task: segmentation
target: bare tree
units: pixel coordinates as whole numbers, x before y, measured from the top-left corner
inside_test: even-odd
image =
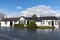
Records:
[[[0,12],[0,20],[2,20],[6,15],[2,12]]]

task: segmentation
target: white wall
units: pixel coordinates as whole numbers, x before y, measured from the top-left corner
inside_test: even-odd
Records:
[[[59,21],[57,19],[58,24],[55,24],[55,19],[54,22],[54,27],[58,29],[59,27]]]
[[[40,26],[47,26],[47,24],[46,20],[41,20],[45,22],[40,24],[42,25]]]
[[[1,27],[10,27],[10,21],[7,21],[6,25],[5,22],[6,21],[1,21]],[[13,27],[15,22],[13,21],[12,21],[12,25]],[[16,21],[16,23],[17,23],[17,22]]]
[[[21,16],[20,21],[24,21],[26,19],[22,17]]]
[[[14,23],[16,22],[12,21],[12,25],[14,28]]]
[[[1,21],[1,27],[10,27],[10,21],[7,21],[6,25],[5,22],[6,21]]]
[[[15,24],[19,24],[19,19],[16,23],[15,21]]]
[[[35,22],[37,26],[41,26],[41,22]]]
[[[50,21],[52,20],[44,20],[44,24],[41,24],[41,26],[52,26],[47,23]],[[42,19],[42,21],[43,21],[43,20]]]
[[[59,28],[59,22],[56,26],[55,21],[55,20],[44,20],[45,24],[42,24],[42,26],[47,26],[52,26],[52,21],[54,22],[54,26],[55,28]],[[49,25],[48,22],[51,22],[51,24]],[[58,23],[58,20],[57,21]]]
[[[40,22],[34,22],[38,25],[37,26],[52,26],[52,22],[50,25],[47,23],[53,21],[51,20],[44,20],[44,24],[43,24]]]
[[[54,20],[46,20],[46,22],[45,22],[47,26],[52,26],[52,21]],[[47,23],[50,22],[50,24]]]
[[[43,26],[52,26],[52,21],[55,21],[53,20],[44,20],[45,24],[40,24]],[[50,22],[50,24],[47,23]]]
[[[25,21],[27,25],[27,20],[25,20]]]

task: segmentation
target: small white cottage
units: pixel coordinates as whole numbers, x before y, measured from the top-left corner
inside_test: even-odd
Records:
[[[55,28],[59,28],[59,21],[57,17],[53,16],[48,16],[50,17],[43,17],[39,18],[41,19],[41,25],[44,26],[54,26]]]
[[[59,21],[57,17],[53,16],[41,17],[35,17],[34,19],[31,17],[26,17],[20,16],[22,17],[14,18],[5,18],[1,20],[1,27],[7,27],[14,26],[14,24],[21,24],[22,23],[26,26],[29,22],[30,20],[34,20],[37,26],[54,26],[56,28],[60,27],[59,26]]]
[[[1,27],[7,27],[14,26],[14,24],[19,24],[24,23],[22,24],[27,24],[25,18],[21,17],[17,17],[19,18],[5,18],[1,20]]]

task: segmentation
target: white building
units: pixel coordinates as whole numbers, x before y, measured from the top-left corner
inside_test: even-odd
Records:
[[[26,17],[20,16],[22,17],[14,18],[5,18],[1,20],[1,27],[7,27],[14,26],[14,24],[19,24],[24,23],[22,24],[27,25],[28,24],[30,20],[34,20],[37,26],[54,26],[56,28],[60,27],[59,26],[59,22],[58,18],[54,16],[42,17],[35,17],[34,19],[31,17]]]

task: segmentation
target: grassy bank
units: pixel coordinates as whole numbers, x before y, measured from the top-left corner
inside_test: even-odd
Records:
[[[14,24],[14,28],[24,28],[24,25],[22,24]]]
[[[23,24],[16,24],[15,23],[14,28],[22,28],[33,29],[54,29],[56,27],[48,26],[37,26],[34,24],[35,25],[29,24],[28,24],[25,28]]]
[[[54,29],[56,27],[48,26],[39,26],[36,28],[41,29]]]

